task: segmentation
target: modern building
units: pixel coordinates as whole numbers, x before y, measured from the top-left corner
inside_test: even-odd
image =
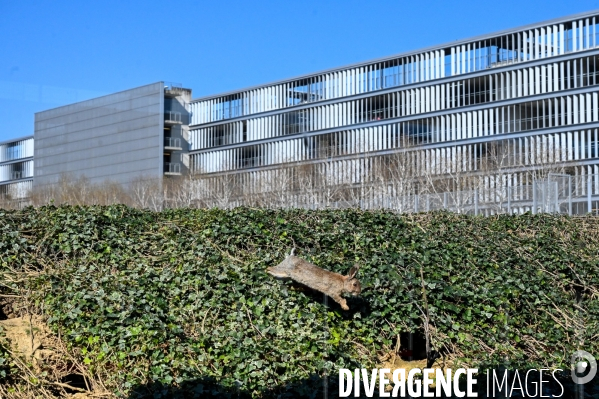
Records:
[[[33,136],[28,136],[8,141],[0,142],[0,203],[4,200],[14,201],[18,204],[25,202],[32,187],[34,171],[33,159],[34,153],[34,141]]]
[[[259,205],[321,207],[340,206],[385,207],[407,212],[443,208],[475,213],[516,212],[546,210],[585,212],[599,207],[599,105],[598,100],[599,10],[459,41],[217,95],[191,100],[191,91],[161,82],[36,114],[34,187],[52,185],[64,174],[81,174],[98,182],[106,178],[125,184],[141,176],[162,179],[165,174],[190,174],[196,201],[205,206]]]
[[[422,210],[455,205],[472,210],[480,206],[517,207],[519,211],[529,210],[536,203],[555,204],[558,198],[577,190],[585,197],[579,201],[588,209],[599,193],[598,114],[599,11],[594,11],[329,70],[227,93],[193,100],[190,130],[192,171],[203,177],[205,192],[238,199],[236,205],[288,187],[288,203],[303,206],[334,206],[359,202],[362,207],[389,207],[408,210]],[[224,193],[233,181],[237,191]]]
[[[35,114],[35,169],[33,186],[37,188],[55,184],[64,176],[75,179],[84,176],[92,183],[112,182],[126,184],[140,178],[161,180],[164,175],[180,175],[188,170],[187,144],[189,118],[188,105],[191,99],[191,90],[172,84],[159,82],[148,85],[52,109]]]

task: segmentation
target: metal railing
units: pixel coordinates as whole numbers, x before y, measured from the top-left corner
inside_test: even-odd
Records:
[[[182,85],[181,83],[169,82],[164,82],[164,88],[165,90],[182,89]]]
[[[181,113],[179,112],[169,111],[165,111],[164,113],[165,117],[165,121],[181,123],[182,119],[181,118]]]
[[[164,143],[165,147],[180,148],[181,148],[181,142],[180,138],[165,137],[164,139]]]
[[[179,163],[173,163],[165,162],[164,167],[164,173],[173,174],[180,174],[181,172],[181,164]]]

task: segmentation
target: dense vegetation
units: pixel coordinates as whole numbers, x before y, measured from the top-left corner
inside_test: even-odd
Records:
[[[0,327],[0,382],[6,382],[18,371],[14,364],[14,360],[11,355],[8,348],[8,344],[4,336],[2,329]]]
[[[381,355],[393,349],[400,332],[430,330],[432,348],[447,358],[472,366],[502,364],[512,367],[569,368],[569,357],[577,348],[599,354],[599,225],[596,219],[545,215],[474,217],[445,213],[398,215],[386,212],[236,209],[232,210],[170,210],[158,213],[119,206],[99,207],[50,207],[0,212],[0,294],[27,295],[35,302],[36,312],[47,315],[50,327],[67,342],[72,353],[112,390],[126,395],[141,387],[187,386],[199,393],[213,388],[260,397],[289,393],[290,397],[315,390],[324,374],[335,375],[337,368],[372,367]],[[362,297],[348,300],[351,310],[344,313],[336,303],[288,282],[277,281],[265,273],[265,268],[279,263],[295,244],[298,255],[324,268],[344,273],[356,262],[362,266],[359,277],[363,285]],[[9,369],[0,348],[0,381]]]

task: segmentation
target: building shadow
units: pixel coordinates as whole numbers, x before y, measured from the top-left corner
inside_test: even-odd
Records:
[[[297,381],[268,390],[258,391],[245,391],[242,386],[237,387],[223,386],[213,377],[202,377],[179,384],[171,384],[153,383],[136,386],[127,399],[155,398],[160,399],[185,399],[208,398],[239,399],[248,399],[254,397],[280,399],[294,398],[325,399],[339,398],[339,382],[337,374],[326,378],[314,375],[304,380]],[[599,398],[599,377],[595,377],[593,381],[581,387],[564,377],[559,384],[555,383],[545,384],[543,390],[536,390],[534,394],[527,390],[511,392],[507,396],[499,392],[491,393],[486,390],[486,383],[482,380],[475,386],[476,398],[494,398],[517,397],[524,398],[559,397],[563,399]],[[362,388],[360,398],[380,398],[377,387],[372,396],[366,396]],[[466,391],[465,381],[460,383],[461,390]],[[439,397],[449,399],[444,394]],[[355,398],[353,391],[349,396]],[[538,387],[538,381],[532,383]],[[432,397],[437,397],[434,393]]]
[[[169,385],[156,382],[135,387],[127,399],[140,399],[144,398],[161,399],[185,399],[208,398],[239,399],[249,399],[253,397],[280,399],[294,398],[319,399],[331,399],[339,397],[338,375],[328,377],[312,376],[307,379],[294,382],[268,390],[251,392],[239,387],[229,387],[221,385],[212,377],[203,377],[182,383],[177,385],[173,384]],[[377,391],[373,396],[363,395],[359,398],[380,398]],[[352,392],[351,397],[355,397]]]

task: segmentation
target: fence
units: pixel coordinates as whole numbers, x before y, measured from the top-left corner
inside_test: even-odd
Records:
[[[599,175],[575,176],[556,174],[549,174],[547,178],[533,181],[532,185],[505,186],[493,188],[399,196],[382,194],[368,195],[369,188],[365,189],[362,196],[351,200],[327,201],[319,195],[315,195],[309,200],[302,200],[302,195],[289,193],[289,206],[312,209],[325,208],[341,209],[346,208],[375,209],[386,209],[402,213],[413,213],[440,210],[447,210],[452,212],[475,215],[507,214],[531,212],[535,214],[540,213],[565,213],[570,215],[591,213],[599,215]]]
[[[289,189],[294,185],[289,181],[285,180],[284,184],[277,184],[276,179],[266,183],[265,189],[251,192],[244,190],[245,185],[226,178],[214,184],[209,184],[205,181],[193,179],[182,181],[179,188],[189,199],[185,206],[193,206],[231,208],[236,206],[293,207],[312,209],[333,208],[358,208],[366,210],[385,209],[400,213],[413,213],[440,210],[475,215],[514,214],[529,212],[534,213],[599,214],[599,174],[577,175],[549,174],[546,178],[533,180],[532,184],[512,186],[505,184],[490,188],[457,191],[433,192],[414,195],[393,195],[400,187],[394,188],[387,182],[374,186],[352,184],[341,187],[326,184],[319,188],[307,186],[298,191]],[[0,200],[4,206],[23,207],[27,202],[29,187],[20,194],[12,191],[0,192]],[[164,162],[164,174],[181,175],[181,163]],[[159,189],[154,195],[159,196],[163,194]],[[177,191],[168,195],[178,195]]]

